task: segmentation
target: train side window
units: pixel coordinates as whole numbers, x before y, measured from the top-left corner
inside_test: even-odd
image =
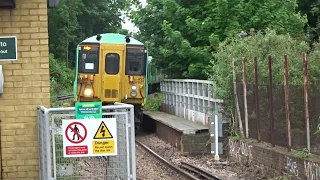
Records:
[[[106,63],[105,64],[105,70],[107,74],[118,74],[119,72],[120,58],[119,54],[115,53],[108,53],[107,55],[106,53],[105,59]]]

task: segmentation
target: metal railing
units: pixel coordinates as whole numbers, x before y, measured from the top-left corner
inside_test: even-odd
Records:
[[[162,105],[162,111],[175,115],[191,121],[199,123],[204,125],[209,126],[210,122],[210,118],[217,109],[219,104],[223,102],[223,100],[215,98],[214,91],[214,83],[210,81],[204,80],[182,79],[165,79],[160,82],[161,91],[164,95],[164,99]]]

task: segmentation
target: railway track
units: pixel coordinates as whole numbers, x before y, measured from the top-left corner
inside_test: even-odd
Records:
[[[193,180],[219,180],[221,179],[199,168],[189,164],[185,162],[182,163],[181,168],[168,161],[162,157],[152,150],[142,143],[140,141],[136,140],[136,144],[141,147],[145,150],[150,154],[160,161],[165,165],[183,176],[188,179]]]
[[[62,101],[72,99],[74,95],[72,94],[68,94],[70,95],[60,95],[56,97],[57,102],[58,101]]]
[[[215,180],[220,180],[220,178],[202,169],[198,167],[193,165],[186,162],[181,162],[181,163],[180,167],[188,171],[197,176],[201,179],[203,179],[208,180],[206,179]]]

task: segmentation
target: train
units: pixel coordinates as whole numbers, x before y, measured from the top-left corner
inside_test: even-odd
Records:
[[[152,57],[148,55],[148,51],[145,45],[137,39],[122,34],[114,33],[105,33],[103,34],[98,34],[83,40],[77,45],[76,56],[76,76],[73,87],[74,99],[74,103],[79,102],[102,102],[102,105],[109,105],[118,102],[130,104],[134,105],[135,123],[135,129],[138,131],[143,120],[143,112],[142,108],[148,99],[148,94],[153,92],[152,88],[148,87],[155,87],[159,86],[159,74],[152,61]]]

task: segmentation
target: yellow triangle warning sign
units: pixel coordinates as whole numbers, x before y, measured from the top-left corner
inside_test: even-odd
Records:
[[[94,139],[106,139],[113,138],[113,137],[109,130],[103,121],[102,121],[96,133],[95,134]]]

